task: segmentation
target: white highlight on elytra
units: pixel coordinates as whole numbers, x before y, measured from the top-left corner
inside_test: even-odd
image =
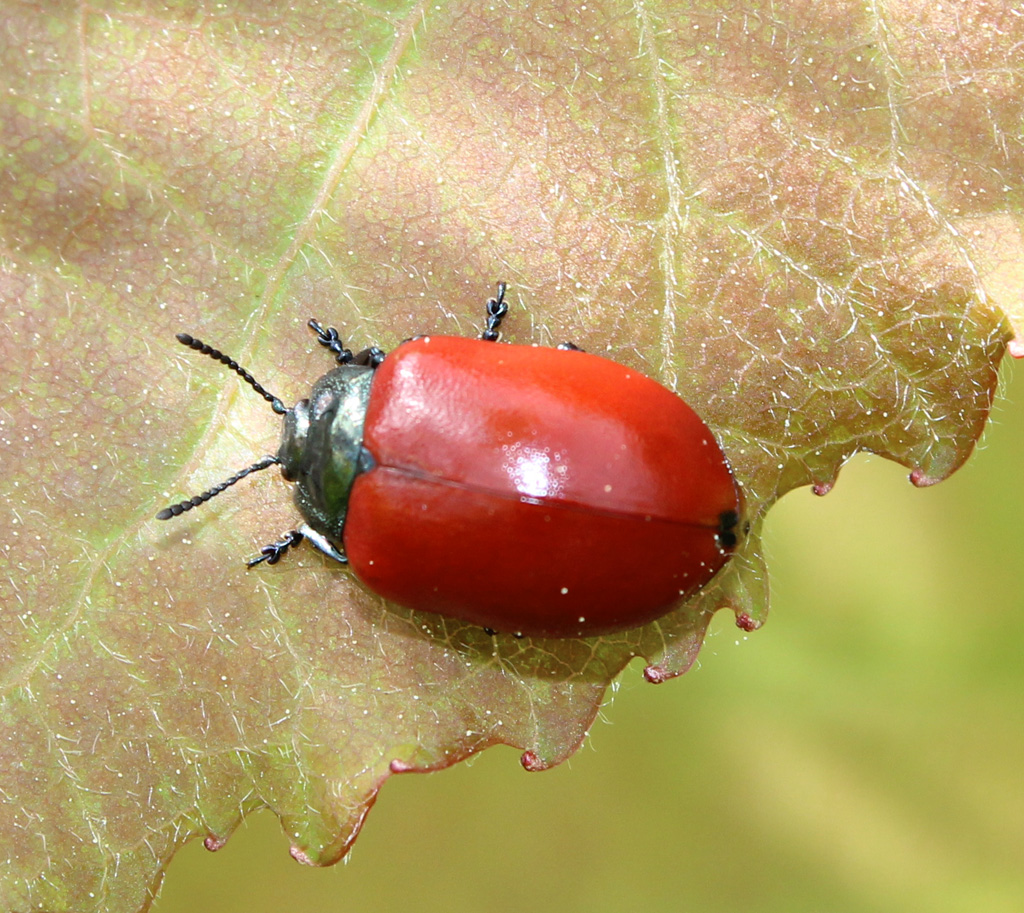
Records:
[[[563,462],[561,453],[545,448],[535,447],[519,442],[503,446],[504,469],[510,480],[519,494],[529,497],[557,497],[562,493],[568,479],[568,466]]]

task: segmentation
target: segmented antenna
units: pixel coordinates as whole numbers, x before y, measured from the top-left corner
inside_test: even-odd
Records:
[[[271,394],[256,381],[251,374],[231,358],[216,349],[186,333],[178,333],[175,338],[182,344],[223,364],[240,376],[253,389],[270,404],[274,412],[282,415],[289,411],[280,399]],[[160,511],[155,517],[160,520],[166,520],[180,515],[204,503],[252,473],[260,471],[281,462],[277,456],[267,456],[199,495],[172,505]]]
[[[192,498],[170,506],[160,511],[155,517],[159,520],[166,520],[180,515],[204,503],[250,474],[267,468],[280,462],[277,456],[267,456],[219,484]]]
[[[240,376],[260,395],[271,404],[273,411],[278,414],[285,414],[287,410],[282,401],[268,392],[255,380],[251,374],[232,359],[216,349],[186,333],[178,333],[175,338],[183,345],[200,352],[225,365]]]

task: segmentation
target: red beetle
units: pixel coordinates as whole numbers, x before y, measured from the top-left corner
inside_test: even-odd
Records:
[[[424,336],[403,343],[387,357],[375,347],[355,354],[344,348],[336,331],[309,321],[321,344],[334,352],[340,366],[317,380],[309,397],[288,410],[230,358],[183,333],[177,339],[235,369],[286,418],[280,450],[197,497],[160,511],[160,520],[179,515],[254,471],[279,463],[306,521],[248,563],[274,562],[305,537],[327,555],[350,566],[358,579],[380,596],[403,606],[470,621],[487,629],[536,636],[590,636],[636,627],[659,617],[710,581],[736,548],[743,498],[712,432],[680,397],[641,373],[566,344],[556,349],[497,344],[498,329],[506,311],[504,282],[489,302],[487,326],[481,339]]]

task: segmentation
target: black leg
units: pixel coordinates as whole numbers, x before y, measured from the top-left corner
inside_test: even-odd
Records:
[[[279,541],[263,546],[260,551],[260,555],[246,562],[247,567],[251,568],[265,561],[271,565],[276,564],[288,549],[302,543],[304,535],[295,529],[284,535]]]
[[[355,354],[349,349],[345,347],[336,329],[332,327],[326,329],[316,320],[310,319],[307,325],[316,334],[318,343],[335,355],[336,362],[340,365],[355,365],[377,367],[382,363],[385,357],[385,353],[377,347],[370,347]]]
[[[378,347],[374,346],[360,351],[354,355],[350,363],[354,365],[369,366],[375,369],[385,360],[386,353]]]
[[[484,627],[483,630],[485,634],[491,637],[496,637],[499,633],[498,631],[489,627]],[[525,635],[521,633],[517,632],[512,633],[513,638],[518,639],[524,639]]]
[[[739,521],[738,515],[735,511],[729,510],[721,513],[719,519],[719,527],[717,533],[717,537],[720,547],[727,550],[735,548],[738,542],[737,529]]]
[[[497,288],[497,296],[488,300],[486,304],[487,319],[485,328],[480,338],[485,341],[497,341],[500,335],[500,324],[510,308],[504,300],[507,287],[506,282],[499,282]]]

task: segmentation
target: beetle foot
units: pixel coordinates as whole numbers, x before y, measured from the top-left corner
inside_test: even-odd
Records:
[[[483,341],[498,341],[500,334],[500,324],[508,312],[509,306],[504,300],[507,287],[506,282],[499,282],[497,288],[497,296],[486,301],[486,310],[487,318],[485,328],[480,337]]]
[[[332,327],[325,329],[317,320],[311,319],[306,324],[316,335],[318,343],[333,353],[338,364],[343,365],[351,364],[354,357],[352,352],[345,347],[336,328]]]
[[[325,329],[316,319],[310,319],[307,323],[308,327],[315,333],[318,343],[335,355],[336,362],[340,365],[347,365],[368,366],[375,369],[383,362],[386,352],[375,346],[366,348],[355,354],[349,349],[345,347],[336,328],[330,327]]]
[[[499,632],[495,629],[486,626],[482,629],[487,636],[491,637],[495,637],[499,635]],[[511,632],[513,638],[518,639],[523,639],[527,636],[521,632]]]
[[[304,537],[303,533],[295,529],[285,534],[282,540],[263,546],[260,551],[260,555],[246,562],[248,568],[253,567],[264,561],[271,565],[276,564],[288,549],[301,543]]]

